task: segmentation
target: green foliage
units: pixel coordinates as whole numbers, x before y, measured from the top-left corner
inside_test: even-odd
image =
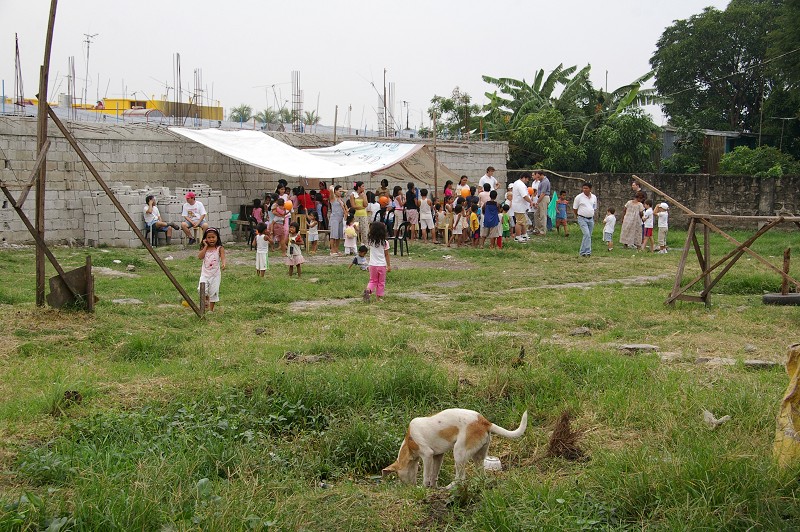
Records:
[[[741,145],[723,156],[720,161],[719,173],[723,175],[747,175],[757,177],[779,177],[783,175],[800,175],[800,163],[789,155],[781,152],[776,148],[768,146],[763,146],[753,149]]]
[[[321,118],[317,115],[316,111],[305,111],[304,115],[302,120],[304,124],[308,126],[312,126],[318,124]]]
[[[654,170],[656,157],[661,147],[659,132],[650,119],[639,110],[634,109],[610,119],[593,133],[593,138],[600,161],[600,165],[605,171],[616,172],[650,172]]]
[[[697,124],[679,118],[675,120],[677,128],[676,140],[674,142],[674,152],[672,156],[662,161],[662,171],[665,173],[700,173],[703,154],[703,143],[704,135]]]
[[[779,11],[773,30],[768,34],[769,52],[771,57],[775,57],[774,68],[776,75],[785,76],[788,83],[792,85],[795,89],[800,88],[800,54],[796,53],[800,45],[800,26],[797,22],[800,18],[800,0],[786,0],[779,3]]]
[[[462,135],[468,135],[477,130],[479,123],[478,115],[480,107],[471,103],[471,97],[468,93],[460,91],[459,87],[455,87],[450,97],[446,97],[435,95],[431,100],[431,105],[428,109],[428,114],[432,119],[435,114],[437,118],[436,134],[448,138],[458,138]]]
[[[252,107],[246,104],[242,104],[238,106],[231,109],[229,115],[228,120],[234,122],[246,122],[253,118],[252,111]]]
[[[498,90],[486,94],[490,102],[485,106],[484,127],[491,139],[509,140],[510,168],[528,168],[533,164],[556,170],[573,171],[613,171],[619,167],[636,167],[636,171],[645,171],[651,167],[646,154],[653,152],[654,143],[651,134],[639,135],[631,130],[637,128],[650,131],[656,127],[642,114],[636,114],[637,120],[628,119],[610,124],[625,112],[641,105],[665,102],[653,89],[642,89],[642,85],[653,76],[650,72],[631,83],[609,92],[594,88],[588,78],[591,68],[589,64],[578,72],[576,66],[565,68],[560,64],[545,78],[543,69],[537,72],[533,83],[529,84],[523,79],[483,77],[484,81],[497,86]],[[599,139],[614,141],[614,155]],[[593,135],[594,130],[607,124],[600,137]]]
[[[280,114],[277,110],[270,108],[265,109],[254,116],[257,122],[264,124],[270,124],[277,123],[280,118]]]
[[[733,0],[723,12],[710,7],[686,20],[678,20],[665,30],[650,61],[656,72],[656,86],[660,94],[672,97],[663,107],[673,123],[682,118],[706,129],[758,132],[764,142],[800,158],[800,54],[796,53],[800,43],[800,1]],[[665,166],[666,171],[678,171],[695,166],[682,153]]]
[[[546,168],[564,170],[578,170],[582,167],[586,156],[584,148],[575,144],[573,136],[565,126],[564,119],[560,112],[552,108],[548,108],[535,113],[528,114],[517,123],[517,127],[511,132],[509,139],[509,167],[518,168],[529,168],[533,166],[541,166]]]

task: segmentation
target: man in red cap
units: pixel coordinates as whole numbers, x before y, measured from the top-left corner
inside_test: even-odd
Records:
[[[208,228],[208,224],[205,220],[207,215],[206,210],[202,202],[196,200],[195,193],[190,191],[185,195],[186,203],[183,204],[182,212],[182,216],[184,220],[181,224],[182,229],[188,238],[190,245],[195,244],[196,240],[192,233],[193,229],[198,227],[203,231]]]

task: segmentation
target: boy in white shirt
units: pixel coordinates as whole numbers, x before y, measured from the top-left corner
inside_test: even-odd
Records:
[[[607,214],[603,221],[603,239],[607,244],[607,251],[613,251],[613,236],[615,228],[616,221],[615,213],[615,209],[612,207],[607,210]]]
[[[663,254],[667,253],[667,248],[666,241],[668,230],[669,207],[667,203],[663,202],[656,206],[653,213],[657,216],[658,222],[658,239],[659,251],[658,253]]]
[[[648,240],[650,244],[650,252],[654,252],[654,242],[652,234],[653,234],[654,221],[653,202],[650,198],[645,201],[645,209],[642,215],[642,218],[644,226],[642,244],[641,248],[645,250]]]

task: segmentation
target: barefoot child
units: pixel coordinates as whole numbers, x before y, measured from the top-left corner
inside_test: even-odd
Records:
[[[289,276],[293,276],[293,268],[297,266],[297,275],[299,279],[301,276],[301,265],[305,262],[302,253],[302,237],[299,233],[299,224],[296,222],[290,224],[289,228],[288,245],[288,250],[286,259],[286,263],[289,267]]]
[[[382,301],[384,296],[385,289],[386,275],[391,269],[389,254],[389,246],[386,227],[382,222],[373,222],[369,227],[367,243],[369,250],[369,266],[370,280],[363,294],[364,301],[370,303],[371,294],[374,292],[378,301]]]
[[[209,311],[213,311],[215,307],[215,303],[219,302],[219,290],[221,278],[221,271],[226,268],[225,251],[221,243],[218,230],[215,228],[209,227],[204,233],[202,241],[202,246],[197,257],[203,261],[199,283],[206,283],[205,291],[206,305]],[[198,291],[200,287],[198,283]]]
[[[255,239],[256,243],[256,258],[255,267],[258,276],[263,277],[265,276],[265,272],[268,268],[268,254],[270,243],[270,236],[268,233],[268,225],[262,222],[257,225]]]

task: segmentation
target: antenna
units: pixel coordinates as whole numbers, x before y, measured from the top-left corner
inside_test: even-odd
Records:
[[[88,85],[89,77],[88,79],[89,68],[90,46],[94,38],[100,34],[84,34],[85,38],[84,43],[86,43],[86,70],[83,101],[84,106],[87,102],[88,94]]]

